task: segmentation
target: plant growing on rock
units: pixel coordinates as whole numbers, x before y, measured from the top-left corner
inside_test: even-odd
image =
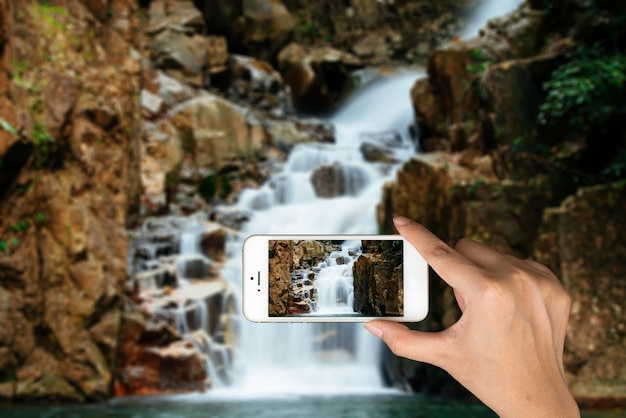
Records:
[[[35,122],[33,126],[32,137],[32,141],[34,146],[35,162],[35,168],[41,168],[49,164],[52,151],[52,147],[55,143],[55,139],[48,134],[44,126],[41,122]]]
[[[626,96],[626,55],[622,53],[605,53],[599,48],[578,47],[573,53],[571,60],[557,68],[552,74],[551,78],[542,86],[547,95],[544,103],[540,106],[538,118],[539,122],[544,125],[564,125],[572,132],[585,132],[591,130],[603,130],[611,118],[624,115],[626,110],[623,106],[623,101]]]

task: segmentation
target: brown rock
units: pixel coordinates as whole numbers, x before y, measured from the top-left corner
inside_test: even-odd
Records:
[[[573,394],[586,406],[626,405],[626,384],[624,368],[624,344],[626,340],[626,324],[623,313],[626,308],[626,268],[623,261],[626,254],[626,248],[623,238],[626,231],[626,194],[623,186],[597,186],[578,190],[577,194],[566,199],[559,208],[546,209],[535,252],[537,259],[551,268],[562,280],[572,299],[572,307],[566,342],[564,360]]]
[[[207,378],[208,374],[204,359],[198,351],[191,348],[174,329],[163,322],[150,322],[146,314],[135,307],[130,306],[124,313],[124,322],[120,339],[119,355],[116,374],[116,393],[125,395],[134,394],[153,394],[204,390],[208,383]]]
[[[322,165],[315,169],[311,175],[311,182],[318,197],[328,198],[347,195],[355,195],[359,193],[368,182],[367,175],[361,167],[357,165],[343,165],[339,163],[335,163],[331,165]]]
[[[284,316],[288,313],[289,305],[289,291],[291,283],[290,272],[294,264],[293,257],[293,241],[274,241],[269,243],[268,275],[269,297],[269,316]]]
[[[267,61],[272,61],[276,53],[289,41],[295,22],[294,18],[280,0],[251,0],[243,3],[242,15],[238,16],[231,26],[229,43],[235,50],[240,50],[249,55],[258,57]]]
[[[284,76],[285,81],[292,90],[293,99],[295,104],[304,103],[314,108],[327,109],[335,106],[340,98],[350,89],[353,82],[352,72],[363,66],[362,62],[355,56],[346,52],[330,47],[319,47],[305,48],[300,45],[292,43],[282,49],[278,55],[278,68]]]
[[[135,123],[139,81],[129,62],[136,58],[125,56],[120,66],[105,61],[106,30],[81,3],[74,2],[59,11],[48,11],[35,5],[19,6],[20,27],[12,32],[13,59],[22,63],[15,85],[4,85],[8,56],[0,60],[0,101],[14,97],[3,94],[9,90],[25,100],[14,104],[16,109],[28,109],[31,119],[8,115],[22,138],[10,145],[7,152],[13,153],[21,141],[33,141],[36,157],[11,167],[14,171],[11,181],[15,187],[2,188],[0,206],[0,241],[12,244],[0,258],[0,297],[11,302],[0,307],[0,349],[5,359],[0,366],[0,378],[16,377],[14,384],[2,384],[1,396],[22,400],[63,401],[101,400],[110,396],[112,353],[119,329],[114,319],[120,315],[122,284],[126,277],[126,225],[136,208],[138,171],[131,161],[136,158]],[[128,53],[129,47],[116,44],[115,49]],[[5,40],[0,40],[0,54],[6,53]],[[121,0],[110,2],[118,10]],[[75,39],[85,40],[77,49]],[[46,20],[40,16],[45,11],[50,14]]]
[[[83,395],[72,386],[66,379],[62,377],[63,372],[62,366],[55,357],[48,352],[41,348],[37,348],[26,360],[20,369],[16,373],[17,382],[15,388],[15,398],[21,400],[32,400],[37,399],[44,400],[68,401],[79,402],[84,400]]]
[[[402,253],[392,246],[391,242],[368,244],[364,239],[363,244],[363,254],[356,259],[352,268],[354,283],[354,310],[362,314],[373,316],[392,316],[403,315],[403,305],[404,295],[403,290]]]

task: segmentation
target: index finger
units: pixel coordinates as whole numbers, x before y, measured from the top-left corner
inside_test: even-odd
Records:
[[[394,217],[394,223],[398,231],[405,239],[410,242],[425,260],[442,279],[452,287],[461,290],[465,288],[473,281],[476,276],[478,266],[448,245],[423,226],[404,217]]]

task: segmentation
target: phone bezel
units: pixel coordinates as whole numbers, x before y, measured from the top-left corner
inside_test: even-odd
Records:
[[[296,235],[292,234],[286,235],[257,235],[248,236],[243,244],[242,293],[243,314],[248,320],[254,322],[298,323],[307,322],[366,322],[373,319],[382,319],[399,322],[417,322],[423,320],[428,313],[428,265],[414,247],[400,235],[358,235],[352,234]],[[269,316],[268,307],[269,292],[268,287],[268,240],[403,240],[403,252],[404,316],[396,316],[373,317],[369,316],[344,316],[292,315],[277,317]]]

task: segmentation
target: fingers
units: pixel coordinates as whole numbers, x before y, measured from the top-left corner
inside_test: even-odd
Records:
[[[453,249],[421,225],[414,222],[404,217],[395,217],[394,223],[398,231],[406,240],[410,242],[432,268],[438,273],[441,278],[454,288],[462,290],[467,288],[477,275],[477,265],[470,261],[462,254]]]
[[[395,355],[436,365],[441,367],[444,361],[445,353],[449,352],[449,348],[446,350],[442,340],[444,336],[439,333],[423,332],[410,330],[406,326],[396,322],[381,320],[374,320],[365,324],[365,328],[371,333],[383,340]]]
[[[479,242],[467,238],[463,238],[455,245],[455,250],[472,262],[482,268],[487,268],[496,264],[502,263],[502,254],[494,250]]]

